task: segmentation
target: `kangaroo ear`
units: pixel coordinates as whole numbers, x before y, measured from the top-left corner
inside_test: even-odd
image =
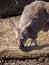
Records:
[[[13,29],[15,31],[19,29],[20,28],[16,25],[15,24],[13,21],[8,22],[10,23],[10,25]]]
[[[44,8],[49,15],[49,3],[46,3],[44,7]]]

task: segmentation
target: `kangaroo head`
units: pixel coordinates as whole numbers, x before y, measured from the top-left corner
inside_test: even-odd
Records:
[[[27,37],[28,35],[27,31],[27,27],[30,25],[31,21],[29,21],[29,23],[25,25],[25,26],[21,28],[21,27],[14,24],[14,22],[10,21],[10,25],[13,29],[16,34],[16,39],[24,39],[25,36]],[[24,34],[25,34],[25,35],[24,35]]]

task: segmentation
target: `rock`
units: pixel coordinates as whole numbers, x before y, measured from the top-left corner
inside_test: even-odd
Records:
[[[24,7],[26,5],[36,0],[0,0],[0,17],[3,17],[14,16],[21,14]],[[37,0],[40,1],[42,0]],[[49,0],[44,0],[47,1]]]
[[[47,63],[49,63],[49,58],[46,58],[45,61]]]
[[[35,0],[0,0],[0,17],[4,17],[16,15],[19,15],[22,11],[25,5],[26,5],[32,2],[33,1]]]
[[[39,62],[44,62],[45,61],[45,57],[40,57],[39,60]]]

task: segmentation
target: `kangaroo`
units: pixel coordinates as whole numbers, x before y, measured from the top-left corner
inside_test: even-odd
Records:
[[[34,46],[38,45],[37,44],[36,37],[37,39],[37,33],[40,32],[41,28],[42,30],[43,28],[49,21],[49,1],[48,3],[44,1],[35,1],[30,4],[24,7],[24,10],[23,10],[21,18],[19,22],[19,26],[17,26],[13,23],[15,22],[10,21],[10,24],[11,26],[14,30],[16,34],[16,38],[18,42],[20,50],[21,49],[23,49],[25,47],[24,44],[26,42],[27,38],[31,38],[31,40],[29,44],[27,45],[30,46],[32,44]]]

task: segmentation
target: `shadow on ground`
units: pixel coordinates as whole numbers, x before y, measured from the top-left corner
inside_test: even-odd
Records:
[[[32,46],[27,47],[29,46],[27,46],[22,49],[23,51],[28,52],[34,50],[40,50],[44,48],[49,47],[49,44],[44,44],[46,45],[42,45]]]

